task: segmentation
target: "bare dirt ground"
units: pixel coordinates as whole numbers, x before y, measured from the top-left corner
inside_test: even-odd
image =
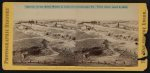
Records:
[[[137,21],[87,21],[65,20],[44,20],[46,21],[40,20],[36,20],[34,21],[19,21],[15,23],[14,32],[14,38],[13,59],[13,63],[16,65],[47,65],[52,66],[50,65],[58,66],[63,65],[72,66],[126,66],[137,66],[137,59],[138,37],[138,25]]]

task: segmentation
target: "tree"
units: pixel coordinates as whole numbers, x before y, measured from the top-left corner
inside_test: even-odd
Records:
[[[120,25],[118,21],[117,27],[118,29]]]

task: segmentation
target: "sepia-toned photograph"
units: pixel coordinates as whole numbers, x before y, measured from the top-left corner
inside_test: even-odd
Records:
[[[13,65],[34,66],[86,66],[121,67],[132,67],[138,65],[138,51],[137,53],[138,47],[138,10],[135,4],[131,6],[129,3],[129,8],[125,9],[101,9],[103,8],[87,9],[81,8],[57,9],[34,9],[26,8],[22,5],[17,4],[14,6],[14,10],[13,43]],[[43,5],[38,3],[32,5]],[[60,3],[56,5],[61,5]],[[75,3],[71,5],[76,5]],[[77,5],[82,5],[81,3]]]

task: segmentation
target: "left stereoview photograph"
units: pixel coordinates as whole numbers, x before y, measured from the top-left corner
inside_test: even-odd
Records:
[[[86,70],[90,69],[91,70],[95,68],[95,70],[102,70],[100,68],[108,70],[108,68],[112,68],[112,70],[123,70],[130,67],[136,68],[140,64],[138,60],[139,54],[140,35],[139,24],[141,23],[139,19],[139,10],[140,4],[130,4],[124,3],[126,4],[102,3],[8,3],[8,11],[6,6],[4,21],[4,30],[3,34],[8,32],[8,35],[5,35],[5,48],[9,47],[10,48],[3,51],[9,53],[9,54],[4,53],[4,62],[10,64],[18,69],[20,66],[25,68],[25,70],[30,68],[35,69],[42,67],[47,70],[51,67],[56,70],[55,66],[56,67],[61,69],[65,69]],[[9,7],[9,5],[13,6],[11,10]],[[5,24],[9,24],[7,27]],[[11,30],[6,30],[9,29],[11,28]]]

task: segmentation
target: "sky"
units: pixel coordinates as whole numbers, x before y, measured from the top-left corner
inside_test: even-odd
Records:
[[[110,4],[94,3],[90,4],[92,3],[64,3],[65,4],[61,3],[32,3],[33,4],[29,3],[24,3],[20,4],[16,3],[15,5],[14,3],[14,20],[35,20],[33,19],[37,20],[41,20],[56,19],[68,19],[85,20],[138,20],[138,4],[122,4],[124,3],[120,4],[116,4],[118,3]],[[31,8],[25,8],[26,5],[77,5],[75,6],[82,5],[103,5],[101,6],[108,5],[126,5],[129,7],[127,8],[121,8],[123,9],[119,8],[114,9],[112,8],[93,8],[95,9],[89,8],[90,9],[82,8],[62,8],[64,9],[60,8],[56,9],[47,8],[43,9],[41,8],[37,9]]]

